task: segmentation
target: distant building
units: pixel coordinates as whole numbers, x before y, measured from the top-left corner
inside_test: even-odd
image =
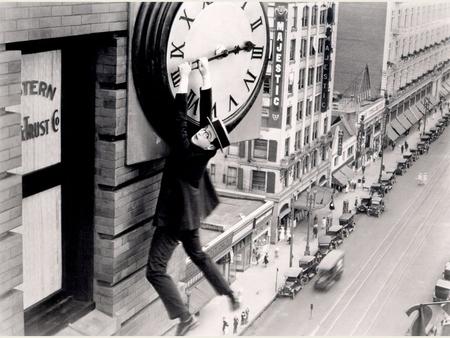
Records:
[[[258,139],[231,145],[225,153],[217,155],[211,162],[209,169],[216,186],[226,189],[262,194],[275,203],[271,239],[272,243],[277,240],[276,226],[286,228],[292,209],[292,201],[311,186],[331,186],[331,176],[329,156],[331,116],[331,102],[334,80],[334,50],[336,43],[337,5],[329,2],[298,2],[280,3],[267,3],[268,14],[271,30],[271,41],[272,51],[263,91],[263,106],[261,110],[262,125],[260,138]],[[287,14],[283,17],[281,8],[287,9]]]
[[[370,96],[373,100],[386,94],[389,101],[389,114],[387,118],[386,135],[391,141],[395,141],[439,104],[440,97],[449,94],[445,82],[450,77],[450,3],[443,1],[426,2],[422,1],[390,1],[381,3],[340,3],[336,59],[336,73],[335,87],[346,99],[357,103],[354,112],[360,111],[361,93],[368,88],[363,85],[355,87],[355,83],[363,83],[360,76],[368,64],[370,83]]]

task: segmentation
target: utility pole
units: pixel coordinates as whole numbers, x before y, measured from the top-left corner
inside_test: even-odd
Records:
[[[307,194],[308,216],[307,229],[307,237],[305,250],[304,254],[305,256],[310,255],[310,249],[309,245],[310,231],[311,213],[313,208],[313,203],[315,206],[316,195],[317,191],[314,191],[312,195],[311,193],[311,189],[309,188],[308,187]]]
[[[381,157],[379,174],[378,183],[381,183],[382,175],[384,164],[384,150],[386,135],[386,127],[388,122],[388,118],[390,113],[389,104],[389,100],[387,96],[387,93],[385,93],[385,107],[383,119],[383,126],[381,138]]]
[[[294,232],[294,220],[295,212],[294,203],[294,199],[292,195],[291,200],[291,208],[289,220],[290,222],[290,250],[289,263],[289,267],[292,267],[293,261],[293,252]]]

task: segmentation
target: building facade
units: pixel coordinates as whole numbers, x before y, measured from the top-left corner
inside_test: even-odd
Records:
[[[161,335],[177,323],[169,320],[163,305],[145,277],[148,251],[153,233],[152,221],[159,192],[164,162],[163,158],[128,166],[126,152],[128,144],[127,117],[129,110],[127,102],[132,87],[129,78],[130,13],[137,4],[116,2],[60,3],[39,3],[4,2],[0,4],[0,335],[51,335],[72,322],[65,335],[110,335],[118,332],[124,323],[140,314],[150,328],[149,335]],[[236,269],[244,268],[249,256],[247,247],[267,236],[272,216],[272,203],[258,196],[257,206],[239,222],[210,238],[207,248],[227,278],[232,278],[229,253],[233,250],[244,259]],[[192,288],[200,280],[181,247],[174,252],[168,270],[175,281]]]
[[[386,135],[393,143],[414,125],[424,120],[424,116],[433,111],[439,104],[443,79],[450,69],[450,17],[450,7],[447,1],[412,1],[396,2],[391,1],[384,3],[344,3],[340,6],[339,17],[340,24],[338,36],[336,86],[343,94],[366,63],[369,67],[373,98],[386,96],[388,100],[388,112],[386,130]]]
[[[286,226],[292,208],[292,200],[312,185],[329,186],[331,183],[329,153],[331,138],[331,102],[334,80],[334,50],[336,43],[337,5],[326,2],[277,3],[267,3],[267,9],[271,31],[271,44],[272,50],[264,86],[261,114],[262,124],[260,138],[231,145],[225,153],[217,155],[211,162],[209,169],[216,185],[226,189],[251,192],[264,195],[275,203],[271,239],[272,243],[277,240],[276,226]]]

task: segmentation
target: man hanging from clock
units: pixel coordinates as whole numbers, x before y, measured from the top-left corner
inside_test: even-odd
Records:
[[[195,130],[188,123],[186,115],[187,109],[187,99],[188,81],[191,68],[187,62],[180,64],[179,69],[181,78],[175,100],[173,140],[170,145],[171,153],[167,159],[161,184],[160,192],[153,223],[156,227],[151,244],[147,266],[147,278],[159,295],[171,319],[180,318],[175,335],[184,335],[197,324],[197,320],[189,311],[182,299],[178,289],[171,277],[167,273],[167,264],[179,242],[183,244],[184,249],[191,259],[203,273],[205,277],[219,295],[226,295],[229,299],[231,307],[234,311],[240,307],[240,301],[237,294],[232,290],[210,257],[203,251],[199,236],[200,220],[209,215],[219,202],[218,197],[209,177],[206,167],[208,162],[216,153],[218,148],[222,149],[230,144],[227,130],[221,120],[210,121],[212,105],[210,73],[207,59],[202,57],[199,61],[199,70],[204,81],[200,93],[200,129],[194,134]]]

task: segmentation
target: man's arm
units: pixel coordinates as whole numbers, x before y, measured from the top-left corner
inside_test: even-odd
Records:
[[[203,84],[201,88],[200,97],[200,127],[203,127],[209,124],[208,123],[207,118],[211,119],[212,107],[212,100],[211,81],[209,68],[209,64],[207,58],[201,58],[199,61],[199,70],[202,76]]]
[[[175,98],[175,116],[174,120],[175,128],[175,142],[172,150],[178,152],[182,153],[188,151],[191,144],[188,133],[188,124],[186,115],[187,113],[187,99],[188,81],[191,68],[188,63],[184,62],[179,67],[180,73],[180,77],[181,77],[179,86],[178,91]]]

